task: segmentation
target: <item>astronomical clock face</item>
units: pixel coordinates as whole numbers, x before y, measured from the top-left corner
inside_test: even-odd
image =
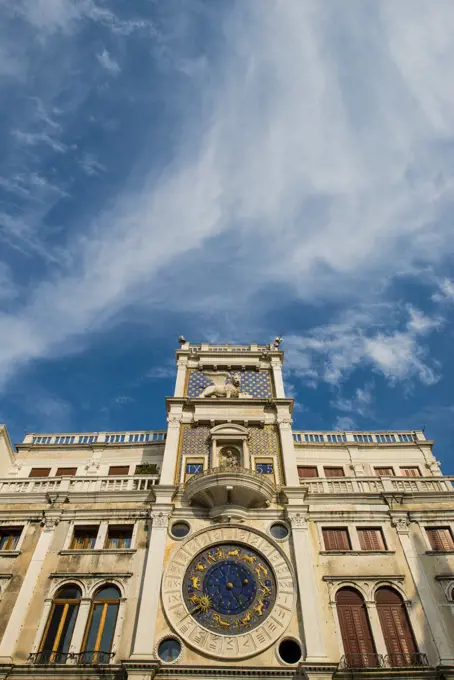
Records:
[[[258,552],[237,544],[224,543],[203,551],[192,560],[186,572],[183,585],[183,598],[190,614],[202,626],[212,631],[237,635],[253,629],[260,625],[271,612],[276,598],[276,581],[270,565]]]
[[[283,552],[266,537],[243,527],[228,526],[224,528],[206,530],[189,538],[173,556],[167,568],[163,579],[162,592],[164,608],[171,627],[190,645],[200,652],[216,658],[244,658],[258,654],[283,635],[292,617],[295,593],[293,578],[287,559]]]

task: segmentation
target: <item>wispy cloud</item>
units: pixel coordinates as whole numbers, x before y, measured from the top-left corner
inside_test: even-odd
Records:
[[[217,18],[223,38],[200,68],[183,70],[186,79],[181,87],[181,70],[169,68],[164,85],[167,93],[180,84],[182,95],[173,112],[176,122],[168,143],[171,151],[164,161],[154,158],[155,144],[148,142],[155,124],[155,92],[148,102],[149,127],[143,128],[143,153],[122,183],[87,212],[66,243],[72,266],[45,274],[22,305],[0,320],[2,376],[9,374],[26,361],[65,350],[79,334],[106,328],[124,308],[145,300],[155,310],[217,312],[214,332],[226,332],[228,315],[253,305],[256,318],[244,313],[245,333],[262,326],[273,290],[310,303],[386,299],[389,282],[423,263],[430,269],[454,252],[450,214],[453,200],[454,161],[448,151],[454,132],[454,91],[446,85],[446,74],[454,62],[454,7],[450,0],[405,2],[327,4],[313,0],[270,1],[266,3],[234,3]],[[429,386],[438,379],[438,368],[428,355],[422,340],[439,322],[411,309],[404,327],[385,324],[380,328],[353,318],[287,338],[296,376],[335,383],[359,366],[368,366],[392,381],[414,378]],[[74,58],[83,59],[73,35],[93,21],[121,41],[132,35],[158,36],[154,22],[133,14],[121,19],[106,5],[94,2],[19,0],[11,11],[39,30],[44,50],[55,34],[67,41],[69,55],[57,69],[59,84],[74,72]],[[16,142],[33,149],[45,147],[57,157],[72,146],[66,136],[74,122],[74,111],[56,120],[61,130],[41,120],[44,129],[14,127]],[[173,52],[172,66],[186,57],[186,38],[169,40],[165,50]],[[106,49],[102,65],[117,76],[115,83],[126,83]],[[79,101],[83,103],[97,86],[85,73]],[[64,86],[49,98],[56,106]],[[96,165],[87,163],[85,173],[96,172]]]
[[[347,397],[339,395],[331,401],[331,406],[338,410],[350,413],[356,413],[361,416],[366,416],[370,414],[370,410],[373,399],[373,384],[368,384],[361,388],[356,388],[352,397]]]
[[[114,76],[119,74],[121,69],[119,65],[110,55],[108,51],[105,48],[102,52],[96,55],[98,60],[102,67],[106,70],[112,75]]]

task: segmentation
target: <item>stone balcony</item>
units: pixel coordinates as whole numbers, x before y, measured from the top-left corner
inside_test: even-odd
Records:
[[[0,504],[5,502],[14,503],[40,502],[51,497],[67,497],[70,502],[89,502],[99,497],[109,501],[109,494],[117,500],[137,499],[141,496],[145,499],[154,498],[154,488],[159,482],[159,475],[130,475],[126,476],[78,476],[35,478],[28,478],[0,479]]]
[[[260,508],[267,507],[274,498],[276,491],[275,485],[263,475],[250,469],[239,467],[218,467],[209,469],[192,477],[185,485],[184,494],[185,500],[191,504],[211,509],[231,506],[239,508]]]
[[[453,485],[454,477],[436,477],[432,476],[422,477],[350,477],[328,478],[300,478],[300,486],[304,488],[309,495],[338,494],[384,494],[388,493],[407,494],[429,494],[452,493],[454,489]]]

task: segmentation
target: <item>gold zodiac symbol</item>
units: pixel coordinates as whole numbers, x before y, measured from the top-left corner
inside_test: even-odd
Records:
[[[200,587],[200,578],[197,576],[190,576],[190,579],[192,583],[192,587],[195,589],[199,589]]]
[[[264,605],[262,600],[259,600],[259,601],[256,607],[254,607],[254,610],[257,612],[258,616],[262,616],[263,614],[263,607]]]
[[[263,582],[259,576],[258,580],[260,585],[264,592],[263,594],[267,595],[271,595],[271,589],[263,583]]]
[[[242,559],[250,564],[254,564],[256,559],[254,556],[250,556],[242,553],[241,558]]]
[[[195,568],[196,568],[197,571],[201,571],[201,572],[205,570],[207,566],[200,562],[198,562]]]
[[[219,615],[220,614],[215,614],[214,613],[213,618],[217,625],[218,625],[222,627],[230,627],[230,623],[221,619]]]
[[[248,612],[244,618],[239,620],[239,624],[240,623],[244,626],[248,626],[252,619],[251,616],[250,612]]]
[[[189,599],[191,603],[195,605],[199,604],[199,597],[198,595],[194,595],[189,598]]]
[[[258,565],[259,569],[261,569],[266,577],[268,574],[268,572],[266,568],[260,563]]]
[[[220,560],[221,559],[225,558],[224,557],[223,551],[219,548],[218,547],[215,553],[216,558]]]
[[[235,549],[237,550],[234,550],[227,552],[227,556],[233,556],[231,557],[238,556],[239,556],[239,549]]]

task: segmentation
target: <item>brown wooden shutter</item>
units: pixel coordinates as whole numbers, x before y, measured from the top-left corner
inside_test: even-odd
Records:
[[[68,467],[60,467],[62,468],[58,468],[56,472],[56,476],[75,476],[77,472],[77,467],[72,467],[74,468]]]
[[[299,477],[303,478],[314,477],[318,477],[318,473],[317,468],[316,466],[298,466],[298,473]]]
[[[48,477],[50,473],[51,469],[52,468],[32,468],[29,474],[29,477],[35,477],[33,478],[40,477]]]
[[[377,528],[357,528],[358,534],[361,550],[376,550],[378,551],[385,550],[385,546],[383,536],[381,529]]]
[[[129,466],[111,466],[110,465],[108,474],[111,476],[112,475],[123,475],[125,476],[129,474]]]
[[[336,527],[334,528],[323,528],[322,530],[324,541],[325,549],[333,551],[346,551],[351,549],[348,531],[346,528],[340,528]]]
[[[380,622],[386,645],[392,666],[405,666],[412,665],[415,661],[415,655],[417,651],[413,635],[404,604],[399,594],[391,588],[383,587],[385,588],[379,588],[376,594],[376,601]]]
[[[352,667],[366,667],[375,665],[375,650],[374,646],[367,614],[363,600],[360,594],[352,588],[343,588],[336,594],[336,602],[342,638],[347,664]]]
[[[433,528],[426,528],[426,530],[432,549],[436,551],[447,551],[454,550],[454,543],[452,535],[449,527],[437,527]]]
[[[343,467],[325,467],[324,469],[325,477],[343,477],[345,476]]]
[[[389,467],[375,467],[375,472],[377,476],[394,476],[394,473],[393,468]]]
[[[421,475],[420,471],[418,467],[407,467],[405,468],[401,468],[401,470],[404,476],[411,477],[420,477]]]

